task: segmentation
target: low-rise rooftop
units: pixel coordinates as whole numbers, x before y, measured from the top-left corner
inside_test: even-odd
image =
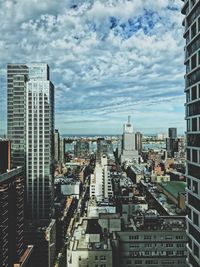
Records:
[[[169,182],[165,182],[160,184],[161,187],[176,198],[178,198],[180,192],[185,192],[186,184],[186,182],[178,181],[171,181]]]

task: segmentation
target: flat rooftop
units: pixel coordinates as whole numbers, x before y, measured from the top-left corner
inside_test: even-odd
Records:
[[[129,225],[127,225],[124,229],[125,232],[133,230],[134,231],[161,231],[175,231],[173,232],[180,231],[184,231],[185,233],[186,225],[186,221],[184,216],[161,216],[157,215],[147,216],[144,214],[142,215],[133,216],[130,220]]]
[[[179,193],[180,192],[185,192],[186,184],[186,182],[178,181],[172,181],[168,182],[160,183],[160,186],[169,193],[177,199],[178,199]]]

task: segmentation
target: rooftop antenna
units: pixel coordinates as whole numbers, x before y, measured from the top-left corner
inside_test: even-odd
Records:
[[[131,121],[131,116],[129,114],[128,118],[128,122],[130,125]]]

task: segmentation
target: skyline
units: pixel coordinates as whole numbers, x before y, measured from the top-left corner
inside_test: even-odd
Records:
[[[153,4],[151,0],[141,1],[90,1],[70,1],[58,4],[54,1],[44,1],[30,10],[27,2],[22,0],[13,2],[9,1],[0,4],[1,10],[1,35],[0,50],[2,57],[0,65],[0,83],[2,90],[0,101],[0,130],[6,134],[6,63],[20,63],[43,62],[48,63],[52,71],[51,79],[55,85],[55,127],[59,129],[61,134],[122,134],[122,124],[127,121],[127,116],[131,115],[135,131],[140,131],[145,134],[160,132],[167,132],[168,127],[177,127],[180,135],[185,131],[184,110],[185,97],[184,92],[184,77],[185,69],[183,65],[184,57],[184,41],[182,37],[183,29],[181,25],[183,17],[180,12],[182,1],[157,1]],[[14,10],[19,10],[15,15]]]

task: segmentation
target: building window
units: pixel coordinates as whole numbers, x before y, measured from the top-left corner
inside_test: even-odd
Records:
[[[198,247],[195,243],[193,244],[194,248],[194,254],[198,259],[199,257],[199,248]]]
[[[135,260],[135,264],[137,265],[142,264],[142,260]]]
[[[198,194],[198,182],[197,182],[193,180],[193,193]]]
[[[197,98],[197,93],[196,86],[193,86],[191,89],[191,99],[194,100]]]
[[[186,102],[190,102],[190,92],[189,89],[186,93]]]
[[[191,38],[193,38],[196,34],[197,30],[196,32],[196,21],[191,28]]]
[[[192,249],[192,241],[189,237],[188,244],[189,248]]]
[[[189,133],[190,129],[190,119],[187,119],[187,130]]]
[[[147,235],[148,236],[144,236],[144,240],[151,240],[152,237]]]
[[[197,215],[194,211],[193,213],[193,223],[198,226],[199,226],[199,218],[198,213]]]
[[[197,65],[196,62],[197,57],[196,59],[196,53],[193,57],[192,55],[191,62],[191,66],[193,70]],[[195,98],[196,100],[196,97]],[[193,99],[192,98],[192,100],[193,100]]]
[[[129,240],[138,240],[139,238],[139,236],[129,236]]]
[[[191,179],[189,178],[187,178],[187,186],[190,191],[191,189]]]
[[[197,118],[192,118],[192,131],[197,131]]]
[[[200,175],[200,167],[199,166],[191,165],[193,164],[188,164],[188,175],[190,175],[198,179]]]
[[[193,149],[192,152],[192,161],[197,163],[198,162],[197,157],[197,150]]]
[[[190,149],[187,149],[187,160],[189,160],[190,162],[191,158],[190,153]]]
[[[192,215],[191,210],[188,206],[187,209],[187,214],[189,219],[191,220],[191,213]]]

